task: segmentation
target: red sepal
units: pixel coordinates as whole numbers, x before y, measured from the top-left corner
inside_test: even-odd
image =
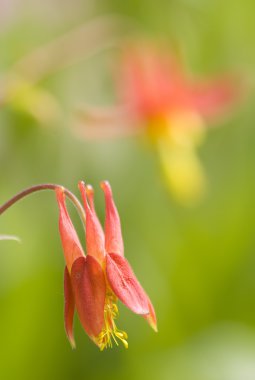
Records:
[[[132,311],[137,314],[145,315],[150,313],[147,299],[147,295],[138,281],[132,269],[129,264],[125,258],[117,254],[112,253],[106,255],[106,268],[107,278],[109,282],[111,288],[117,297]]]
[[[155,332],[159,331],[158,330],[157,327],[157,323],[156,314],[153,306],[151,301],[150,300],[148,296],[147,295],[147,299],[149,310],[149,314],[144,316],[144,317]]]
[[[242,96],[244,92],[243,85],[233,78],[221,78],[202,83],[198,83],[191,86],[191,105],[202,115],[206,117],[215,117],[222,115],[229,107],[234,105]]]
[[[77,258],[73,265],[71,272],[71,281],[75,299],[75,304],[79,317],[81,323],[86,332],[92,339],[100,333],[104,324],[104,309],[106,290],[106,285],[103,271],[99,263],[91,256]]]
[[[75,349],[75,342],[73,334],[73,320],[75,308],[75,303],[72,288],[70,275],[68,270],[66,266],[65,268],[64,275],[64,298],[65,302],[64,309],[64,316],[65,330],[68,338],[73,349],[74,347]]]

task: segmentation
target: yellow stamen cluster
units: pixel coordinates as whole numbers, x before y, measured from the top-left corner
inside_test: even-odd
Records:
[[[107,293],[104,310],[104,318],[105,324],[101,332],[96,339],[96,343],[99,347],[101,351],[108,347],[112,348],[113,345],[112,340],[116,343],[117,347],[119,344],[118,339],[122,342],[125,348],[128,348],[127,336],[126,332],[122,331],[117,328],[114,320],[118,317],[119,314],[117,304],[116,305],[117,298],[111,293]]]

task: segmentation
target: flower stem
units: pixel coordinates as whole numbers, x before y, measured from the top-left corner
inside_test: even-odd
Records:
[[[63,190],[65,194],[72,202],[76,208],[82,221],[85,227],[86,218],[85,217],[85,213],[81,204],[75,195],[70,191],[64,187],[60,185],[56,184],[47,183],[45,184],[41,184],[30,187],[21,191],[14,196],[2,205],[0,207],[0,215],[3,213],[14,204],[26,196],[38,191],[47,190],[55,190],[58,188],[64,189]]]

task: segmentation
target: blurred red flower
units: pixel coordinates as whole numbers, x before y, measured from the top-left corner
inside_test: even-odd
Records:
[[[148,135],[158,151],[167,185],[176,198],[182,202],[186,203],[192,202],[201,196],[205,189],[205,177],[196,149],[203,139],[205,132],[205,121],[210,121],[223,114],[239,99],[242,92],[240,81],[229,75],[207,80],[195,80],[186,73],[181,64],[174,55],[162,49],[146,44],[139,44],[129,47],[125,50],[120,63],[120,73],[117,79],[117,87],[122,106],[116,109],[88,109],[81,113],[78,131],[87,138],[96,137],[102,138],[141,132]]]

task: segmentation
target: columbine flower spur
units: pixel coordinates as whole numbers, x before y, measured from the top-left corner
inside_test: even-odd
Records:
[[[102,350],[112,346],[114,341],[117,345],[121,342],[128,349],[127,334],[116,327],[116,320],[119,314],[117,303],[118,299],[132,311],[143,316],[155,331],[157,331],[156,315],[152,304],[148,296],[138,281],[129,263],[124,257],[124,249],[119,215],[114,202],[110,185],[106,181],[101,183],[105,198],[106,209],[105,224],[105,233],[103,230],[96,214],[94,203],[94,193],[92,187],[80,181],[79,186],[84,205],[84,210],[76,197],[68,190],[61,186],[50,184],[37,185],[27,189],[16,195],[0,207],[0,215],[7,209],[20,199],[36,191],[50,189],[55,191],[59,208],[59,228],[66,264],[64,274],[64,295],[65,301],[64,314],[65,330],[72,347],[75,347],[73,332],[73,317],[76,310],[83,328],[94,343]],[[77,234],[67,210],[65,202],[66,195],[74,203],[85,225],[87,255],[85,255]]]

